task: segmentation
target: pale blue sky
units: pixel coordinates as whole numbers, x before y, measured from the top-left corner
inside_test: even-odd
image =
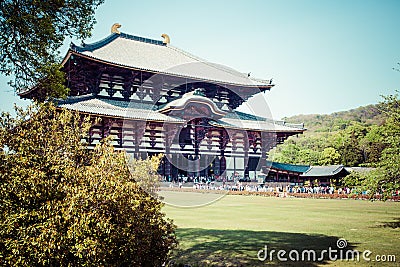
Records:
[[[157,1],[107,0],[97,11],[97,23],[93,31],[93,38],[84,42],[89,43],[103,38],[108,35],[112,24],[118,21],[122,26],[121,31],[130,34],[157,39],[161,39],[160,34],[167,33],[171,38],[171,44],[205,59],[232,67],[242,72],[251,72],[252,76],[266,79],[273,78],[276,86],[264,95],[275,119],[297,114],[326,113],[350,109],[363,105],[380,102],[382,95],[395,93],[395,89],[400,89],[400,73],[392,70],[400,60],[400,1],[379,0],[373,1],[362,0],[308,1],[296,0],[258,1],[252,0],[244,1]],[[0,94],[2,110],[10,110],[13,102],[21,103],[16,96],[3,85],[6,79],[2,76]],[[61,55],[65,54],[67,46],[63,46]]]

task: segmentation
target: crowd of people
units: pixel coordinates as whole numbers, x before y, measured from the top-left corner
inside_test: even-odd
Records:
[[[235,183],[224,183],[207,182],[203,183],[202,182],[198,183],[193,183],[192,188],[196,190],[220,190],[239,191],[258,192],[281,193],[293,193],[316,194],[349,194],[354,193],[354,189],[347,187],[336,187],[329,185],[319,185],[313,186],[301,185],[297,185],[289,184],[285,186],[281,185],[276,185],[248,183],[237,182]],[[176,183],[172,182],[169,187],[176,187],[180,188],[185,187],[187,188],[183,182]],[[365,194],[368,192],[364,192]]]

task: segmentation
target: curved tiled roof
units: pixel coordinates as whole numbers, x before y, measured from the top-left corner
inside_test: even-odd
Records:
[[[192,102],[197,103],[201,103],[205,104],[210,107],[212,111],[216,116],[220,117],[225,116],[227,112],[223,111],[217,107],[217,106],[213,101],[206,97],[201,95],[196,95],[195,91],[193,91],[185,94],[181,97],[168,103],[158,110],[159,112],[164,113],[164,112],[176,109],[181,110],[185,109],[188,103]]]
[[[322,177],[333,176],[343,171],[347,173],[347,171],[344,167],[343,165],[332,165],[330,166],[311,166],[309,170],[302,175],[300,176],[305,177]]]
[[[71,96],[64,100],[60,100],[58,103],[58,107],[65,108],[72,110],[76,110],[85,113],[138,120],[143,120],[158,121],[176,123],[185,123],[185,120],[174,116],[163,114],[151,103],[143,103],[132,101],[127,101],[98,96],[85,95],[81,96]],[[247,129],[272,132],[303,132],[304,128],[298,128],[286,126],[264,118],[240,112],[237,115],[236,112],[229,112],[229,116],[225,116],[217,120],[208,122],[212,125],[219,127],[238,129]],[[198,98],[202,96],[194,96]]]
[[[71,45],[71,50],[77,53],[96,59],[118,65],[150,71],[169,74],[225,84],[237,85],[255,87],[272,87],[271,81],[249,78],[247,74],[242,73],[228,67],[206,61],[178,48],[164,44],[160,41],[121,33],[121,34],[114,33],[104,39],[92,44],[85,44],[81,46]]]
[[[165,115],[156,111],[152,110],[153,105],[133,102],[121,101],[104,98],[96,98],[92,96],[79,96],[77,97],[70,97],[66,100],[62,100],[58,102],[58,107],[74,110],[85,113],[102,115],[106,116],[115,117],[138,120],[160,121],[165,122],[173,122],[180,123],[185,121],[180,119]]]
[[[240,115],[235,118],[230,118],[226,116],[214,122],[209,123],[215,126],[227,128],[238,129],[254,130],[259,131],[284,132],[292,132],[290,133],[296,132],[301,133],[306,129],[302,128],[294,127],[283,125],[274,121],[270,120],[259,120],[241,119]],[[235,115],[230,114],[230,117]]]
[[[302,173],[300,174],[307,172],[310,168],[310,166],[308,165],[298,165],[290,164],[275,162],[270,162],[270,166],[268,163],[267,165],[274,169],[291,172]]]

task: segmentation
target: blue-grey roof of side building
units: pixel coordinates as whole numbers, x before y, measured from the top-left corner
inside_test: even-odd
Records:
[[[310,169],[310,165],[299,165],[283,163],[275,162],[269,162],[268,161],[267,166],[270,166],[270,168],[281,170],[283,171],[294,172],[301,174],[306,172],[306,171]]]
[[[329,166],[311,166],[310,169],[300,176],[305,177],[328,177],[333,176],[341,172],[343,172],[348,173],[348,172],[343,165],[333,165]]]
[[[319,166],[302,165],[290,164],[276,162],[272,162],[268,161],[267,164],[270,168],[290,172],[294,172],[298,173],[302,177],[331,177],[336,175],[342,172],[343,174],[347,174],[350,172],[342,165]]]

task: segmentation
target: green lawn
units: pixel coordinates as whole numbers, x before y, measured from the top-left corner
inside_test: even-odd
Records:
[[[168,217],[172,218],[178,227],[177,234],[180,244],[175,251],[172,260],[177,264],[188,264],[192,266],[263,266],[267,265],[284,266],[319,266],[323,265],[336,266],[400,266],[400,203],[386,202],[375,202],[356,200],[335,200],[313,199],[280,198],[253,196],[238,196],[228,195],[212,204],[195,208],[183,208],[167,205],[163,208]],[[336,242],[340,237],[348,240],[346,249],[362,251],[369,249],[373,253],[368,257],[374,260],[376,255],[396,255],[396,263],[384,263],[373,261],[330,261],[326,253],[321,261],[315,262],[282,262],[278,261],[275,253],[272,261],[268,260],[262,262],[257,259],[257,252],[267,244],[269,253],[273,248],[277,251],[283,249],[287,251],[294,250],[301,252],[306,249],[316,250],[318,254],[322,250],[330,248],[337,249]],[[178,201],[181,193],[173,192],[174,201]],[[195,200],[201,197],[201,193],[192,193]],[[181,196],[187,201],[188,192]],[[210,198],[204,194],[205,199]]]

